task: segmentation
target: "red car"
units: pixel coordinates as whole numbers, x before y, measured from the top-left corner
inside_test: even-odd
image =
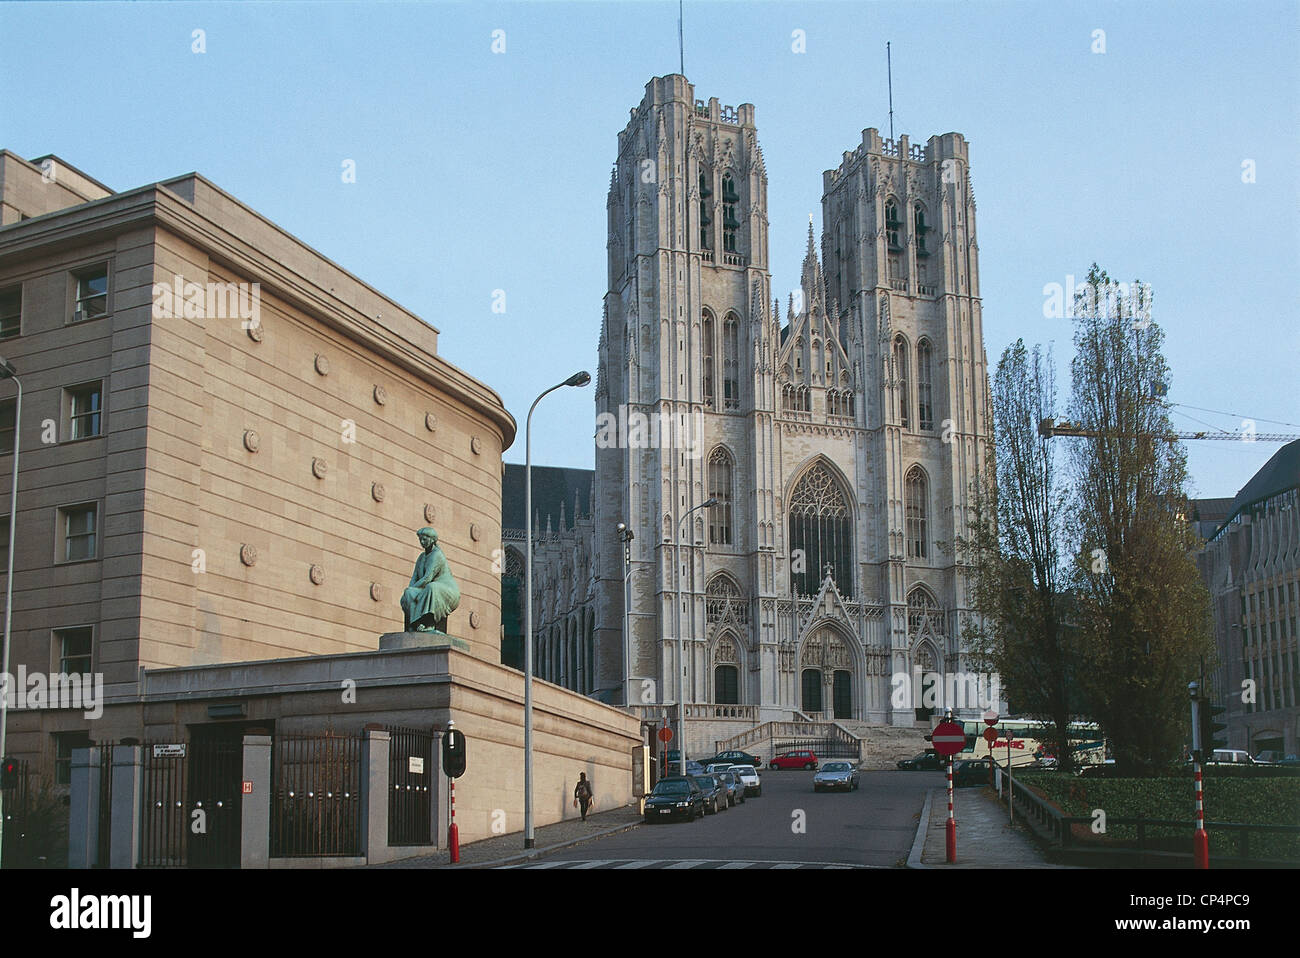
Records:
[[[811,770],[817,768],[819,761],[815,753],[810,750],[796,750],[785,752],[773,758],[768,765],[773,769],[802,769]]]

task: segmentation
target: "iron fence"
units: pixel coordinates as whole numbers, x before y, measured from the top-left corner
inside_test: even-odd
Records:
[[[271,856],[276,857],[315,857],[334,856],[353,857],[362,855],[360,786],[362,739],[359,735],[338,735],[328,733],[311,735],[277,735],[273,743],[272,769]]]
[[[141,782],[140,867],[160,868],[185,866],[187,862],[187,822],[188,796],[185,755],[156,750],[151,742],[142,746]],[[101,795],[99,849],[101,867],[108,867],[111,805],[112,749],[107,747],[101,750]],[[106,776],[109,780],[107,802],[103,783]]]
[[[91,867],[100,868],[110,868],[112,793],[113,778],[112,771],[112,746],[108,744],[98,744],[98,759],[99,771],[96,842],[95,859]]]
[[[433,750],[434,736],[432,731],[403,727],[389,727],[390,743],[388,822],[388,844],[392,846],[433,845],[432,806],[432,787],[434,780]]]
[[[808,738],[776,743],[773,747],[773,755],[793,750],[812,750],[819,760],[827,758],[844,758],[856,761],[860,758],[860,746],[856,740],[848,741],[839,737],[825,737],[821,738]]]

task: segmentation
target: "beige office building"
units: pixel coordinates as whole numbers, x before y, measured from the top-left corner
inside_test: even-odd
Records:
[[[15,556],[11,673],[102,673],[107,711],[97,725],[78,709],[23,709],[10,699],[8,751],[62,773],[73,745],[141,734],[144,695],[144,670],[376,650],[380,634],[403,630],[399,600],[419,551],[415,529],[434,525],[463,596],[447,627],[481,659],[500,662],[500,582],[492,563],[500,544],[502,453],[513,441],[516,425],[495,392],[437,355],[438,331],[196,173],[116,193],[52,155],[30,161],[0,150],[0,354],[16,368],[23,387]],[[7,543],[15,384],[0,381],[0,532]]]

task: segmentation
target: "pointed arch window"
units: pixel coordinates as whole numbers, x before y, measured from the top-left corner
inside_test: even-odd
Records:
[[[712,221],[709,201],[712,196],[712,191],[709,185],[708,171],[702,170],[699,176],[699,245],[701,250],[711,250],[711,227]]]
[[[791,568],[791,588],[793,593],[805,595],[816,594],[828,564],[843,597],[852,596],[853,571],[852,512],[842,487],[824,463],[818,462],[803,475],[796,485],[790,497],[789,516],[789,539],[792,551]]]
[[[916,251],[918,256],[923,257],[928,256],[929,252],[926,246],[926,235],[931,228],[927,225],[923,206],[919,202],[914,205],[914,234],[916,238]]]
[[[924,471],[918,466],[913,466],[906,475],[905,484],[905,527],[907,547],[907,558],[912,559],[923,559],[928,557],[928,482]]]
[[[709,541],[711,545],[733,545],[733,498],[734,464],[730,453],[723,447],[718,447],[710,454],[708,475],[709,495],[718,500],[717,505],[708,511],[709,517]]]
[[[740,225],[737,215],[737,205],[740,199],[735,187],[732,175],[729,173],[724,175],[722,185],[724,252],[736,253],[737,249],[737,231]]]
[[[900,233],[902,224],[897,203],[892,199],[886,202],[885,211],[885,224],[888,246],[891,251],[900,251],[902,247],[900,239]]]
[[[932,393],[932,350],[928,340],[923,339],[918,343],[917,350],[918,416],[920,430],[933,430],[934,424]]]
[[[702,345],[702,371],[703,375],[702,388],[704,407],[710,409],[715,408],[714,376],[714,346],[715,326],[712,314],[706,310],[703,315],[701,327]]]
[[[739,366],[739,337],[738,333],[739,323],[734,313],[729,313],[724,321],[723,334],[724,410],[736,410],[740,409]]]
[[[906,340],[900,334],[894,341],[894,356],[898,399],[899,419],[900,425],[904,428],[910,428],[909,408],[910,402],[908,376],[908,352]]]

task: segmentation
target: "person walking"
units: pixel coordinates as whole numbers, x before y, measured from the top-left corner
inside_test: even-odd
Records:
[[[594,803],[594,793],[590,784],[587,780],[585,773],[580,773],[574,792],[574,807],[580,807],[582,821],[586,820],[589,807]]]

